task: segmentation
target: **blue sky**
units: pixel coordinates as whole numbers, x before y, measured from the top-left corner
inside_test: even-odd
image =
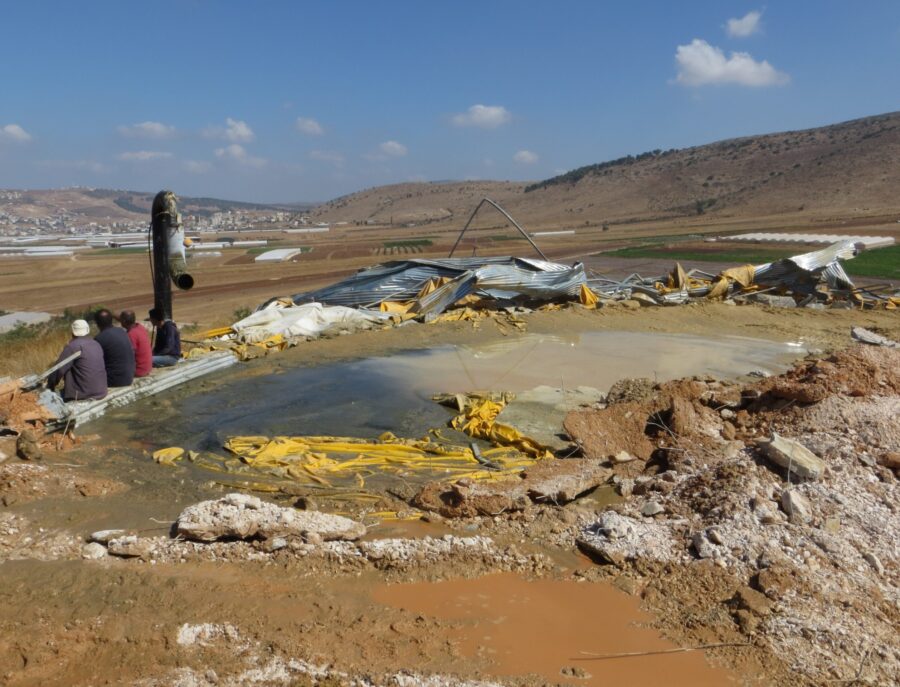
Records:
[[[521,0],[254,2],[187,0],[180,2],[35,2],[3,2],[4,35],[0,45],[0,188],[42,188],[79,185],[154,191],[167,186],[179,193],[261,201],[320,201],[367,187],[410,180],[483,179],[541,179],[575,167],[657,148],[683,147],[741,135],[811,127],[900,109],[900,2],[873,0],[858,3],[804,0],[762,3],[726,1],[532,2]]]

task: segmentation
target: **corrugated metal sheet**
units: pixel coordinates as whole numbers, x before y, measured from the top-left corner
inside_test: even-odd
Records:
[[[409,301],[415,299],[430,279],[447,278],[451,281],[423,298],[412,308],[412,312],[429,316],[438,314],[472,292],[504,300],[524,295],[539,300],[577,296],[582,285],[586,285],[603,299],[623,299],[642,293],[661,305],[686,303],[690,298],[701,298],[709,294],[718,277],[694,269],[687,275],[692,278],[685,289],[673,291],[659,287],[667,283],[668,275],[645,277],[635,273],[619,281],[595,275],[588,278],[581,263],[571,266],[549,261],[514,257],[476,258],[418,259],[387,262],[362,271],[345,280],[318,290],[294,295],[293,300],[296,305],[311,302],[352,307],[373,307],[384,301]],[[754,283],[764,289],[784,289],[798,296],[818,296],[816,287],[824,281],[835,292],[849,292],[855,288],[839,261],[856,257],[858,247],[850,240],[826,248],[754,267]],[[726,295],[741,289],[739,284],[730,281]]]
[[[351,307],[368,307],[387,300],[404,301],[414,299],[429,280],[444,277],[456,280],[471,272],[478,273],[476,290],[498,289],[512,294],[521,293],[538,296],[559,290],[558,284],[565,283],[566,293],[576,293],[585,279],[583,266],[571,267],[557,263],[513,257],[421,259],[388,262],[363,270],[349,278],[318,290],[298,294],[292,297],[294,303],[320,302],[327,305],[343,305]],[[439,297],[431,298],[429,311],[433,311],[438,300],[449,296],[451,289],[446,289]]]
[[[185,361],[173,367],[156,369],[150,376],[136,379],[131,386],[113,389],[104,399],[99,400],[71,402],[64,404],[65,415],[48,422],[48,429],[53,430],[80,426],[105,414],[108,408],[125,406],[133,402],[179,385],[193,379],[230,366],[236,363],[237,359],[230,351],[208,353],[199,358]]]
[[[754,282],[761,285],[772,285],[787,286],[798,289],[802,292],[811,290],[823,275],[831,289],[849,290],[855,286],[837,260],[841,259],[846,260],[855,257],[859,252],[854,241],[843,241],[820,250],[795,256],[778,261],[757,266],[754,272]]]

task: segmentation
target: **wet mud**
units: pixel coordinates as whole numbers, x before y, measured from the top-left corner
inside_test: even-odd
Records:
[[[700,652],[682,653],[660,653],[677,647],[649,626],[651,616],[640,611],[637,600],[607,584],[586,584],[573,581],[526,580],[512,574],[496,574],[475,579],[394,585],[374,590],[374,600],[392,607],[446,621],[455,621],[455,628],[449,633],[465,657],[489,662],[488,675],[516,679],[531,674],[548,683],[561,681],[598,687],[610,684],[627,684],[636,687],[656,687],[664,674],[667,684],[675,684],[714,687],[733,683],[735,679],[724,670],[712,667]],[[643,655],[608,657],[630,653]]]
[[[498,553],[477,557],[437,556],[366,564],[353,549],[298,558],[288,550],[267,553],[250,543],[217,543],[208,554],[189,556],[176,540],[156,558],[80,560],[85,537],[97,529],[122,528],[163,541],[184,506],[225,493],[213,476],[186,463],[175,468],[152,463],[151,452],[165,446],[221,451],[223,438],[239,434],[330,434],[371,438],[385,431],[413,437],[445,424],[451,412],[431,401],[431,393],[478,388],[528,389],[535,385],[608,387],[622,376],[645,376],[657,381],[705,373],[734,380],[757,368],[775,374],[812,346],[837,346],[856,314],[773,314],[757,308],[738,308],[728,330],[749,338],[722,338],[722,318],[735,310],[719,306],[631,312],[537,313],[526,335],[507,336],[463,326],[409,328],[317,341],[110,414],[85,430],[102,436],[44,462],[53,479],[39,472],[7,479],[13,500],[0,511],[0,684],[280,685],[447,685],[736,684],[811,685],[810,672],[798,676],[782,658],[805,636],[777,624],[779,613],[760,620],[729,600],[753,580],[692,556],[690,538],[674,563],[637,560],[621,567],[598,565],[575,551],[575,538],[604,511],[614,510],[636,519],[647,500],[667,509],[648,523],[701,515],[712,522],[719,480],[691,502],[680,493],[711,450],[697,438],[698,463],[671,461],[669,482],[651,462],[639,480],[630,473],[635,463],[620,465],[621,479],[567,505],[536,505],[525,512],[451,520],[429,513],[416,520],[370,521],[363,545],[391,536],[409,542],[441,536],[490,537]],[[862,496],[890,501],[890,475],[880,466],[853,462],[853,446],[874,446],[858,422],[852,445],[840,445],[847,475],[877,474],[886,487],[869,480]],[[599,660],[585,653],[643,652],[730,641],[738,648]],[[835,401],[827,397],[816,411],[829,428],[840,426],[855,387]],[[773,481],[745,452],[728,486],[736,495],[749,478]],[[744,441],[781,419],[800,422],[779,409],[761,426],[732,421]],[[860,313],[856,320],[896,338],[900,328],[880,314]],[[807,378],[786,377],[809,391],[828,370],[809,368]],[[792,389],[772,380],[769,395],[790,406]],[[879,437],[878,461],[889,460],[890,436]],[[875,549],[891,577],[896,567],[889,553]],[[846,660],[831,670],[831,680],[849,676]],[[614,324],[638,333],[589,331]],[[776,651],[766,643],[763,628],[777,638]],[[636,489],[623,497],[623,483]],[[853,597],[850,610],[865,603]]]

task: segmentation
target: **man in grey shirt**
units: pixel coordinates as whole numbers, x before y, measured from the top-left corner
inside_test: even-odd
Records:
[[[80,318],[72,323],[72,338],[63,350],[57,361],[61,361],[79,351],[79,356],[51,374],[48,380],[48,388],[52,390],[64,379],[63,397],[66,402],[80,400],[103,399],[108,393],[105,365],[102,348],[95,340],[89,337],[90,329],[88,323]]]

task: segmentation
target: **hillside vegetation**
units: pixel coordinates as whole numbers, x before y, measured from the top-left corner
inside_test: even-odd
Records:
[[[900,113],[891,113],[813,129],[737,138],[685,149],[657,150],[582,167],[553,178],[530,183],[482,182],[407,183],[369,189],[330,201],[313,211],[318,220],[393,224],[453,221],[461,225],[481,197],[487,195],[533,227],[617,223],[702,215],[724,218],[782,215],[820,218],[888,215],[900,213]]]

